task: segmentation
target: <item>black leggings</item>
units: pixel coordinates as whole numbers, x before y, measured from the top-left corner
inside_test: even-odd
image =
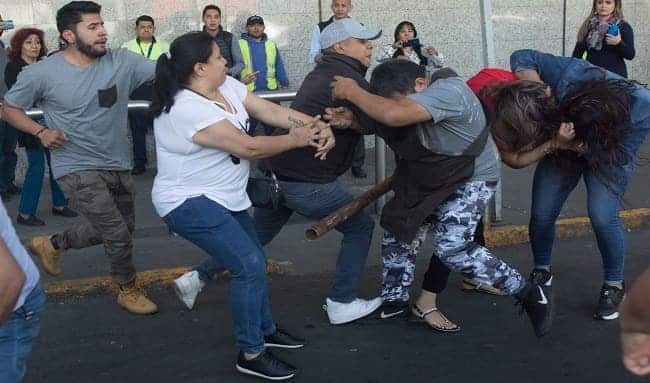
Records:
[[[422,289],[432,293],[439,294],[444,290],[447,284],[450,272],[450,270],[438,257],[434,252],[433,252],[427,272],[425,273],[423,282]],[[482,246],[485,246],[485,240],[483,231],[484,229],[483,216],[477,226],[475,234],[474,242]]]

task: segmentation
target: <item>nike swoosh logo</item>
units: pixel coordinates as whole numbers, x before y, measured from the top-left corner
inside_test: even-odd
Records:
[[[539,286],[537,286],[541,296],[541,300],[540,300],[537,302],[543,305],[547,305],[548,303],[548,301],[541,287]]]
[[[387,319],[398,315],[403,313],[404,311],[405,310],[401,310],[399,311],[387,314],[386,315],[384,311],[381,312],[380,317],[382,319]]]

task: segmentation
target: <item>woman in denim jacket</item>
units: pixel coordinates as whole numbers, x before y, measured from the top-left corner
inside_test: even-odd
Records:
[[[618,318],[618,307],[625,294],[623,279],[626,241],[623,227],[619,218],[620,205],[634,167],[634,159],[650,128],[650,90],[580,59],[553,56],[533,50],[518,50],[511,55],[511,70],[522,80],[505,86],[495,93],[495,118],[492,124],[492,133],[500,149],[504,162],[508,163],[519,153],[556,134],[559,127],[570,124],[576,137],[574,151],[560,150],[555,147],[547,148],[546,155],[539,163],[535,171],[529,232],[535,265],[531,278],[542,278],[548,294],[552,293],[551,253],[555,236],[555,222],[568,196],[582,177],[587,188],[588,210],[604,265],[604,280],[594,317],[605,321]]]

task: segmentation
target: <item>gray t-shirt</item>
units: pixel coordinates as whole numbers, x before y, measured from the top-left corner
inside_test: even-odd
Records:
[[[470,89],[460,77],[453,77],[435,81],[424,91],[409,95],[409,97],[427,109],[433,118],[429,123],[418,124],[417,130],[418,138],[421,144],[433,152],[440,154],[454,156],[461,155],[482,132],[486,125],[486,119],[480,102]],[[485,146],[481,154],[476,158],[473,179],[477,181],[496,182],[500,177],[500,163],[498,150],[492,138],[488,136]]]
[[[43,109],[47,127],[65,130],[69,140],[61,147],[51,152],[51,160],[54,177],[58,178],[73,172],[85,170],[127,170],[131,168],[131,158],[127,135],[127,115],[129,95],[135,88],[154,77],[155,63],[125,49],[110,50],[93,65],[86,67],[77,66],[68,62],[62,54],[53,55],[37,63],[25,67],[19,75],[16,83],[5,96],[5,102],[13,106],[27,110],[35,105]]]

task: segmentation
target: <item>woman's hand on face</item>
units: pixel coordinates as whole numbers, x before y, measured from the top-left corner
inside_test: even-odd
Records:
[[[621,35],[621,33],[616,34],[618,35],[613,36],[609,34],[606,34],[605,40],[608,45],[610,45],[614,46],[620,44],[622,40]]]

